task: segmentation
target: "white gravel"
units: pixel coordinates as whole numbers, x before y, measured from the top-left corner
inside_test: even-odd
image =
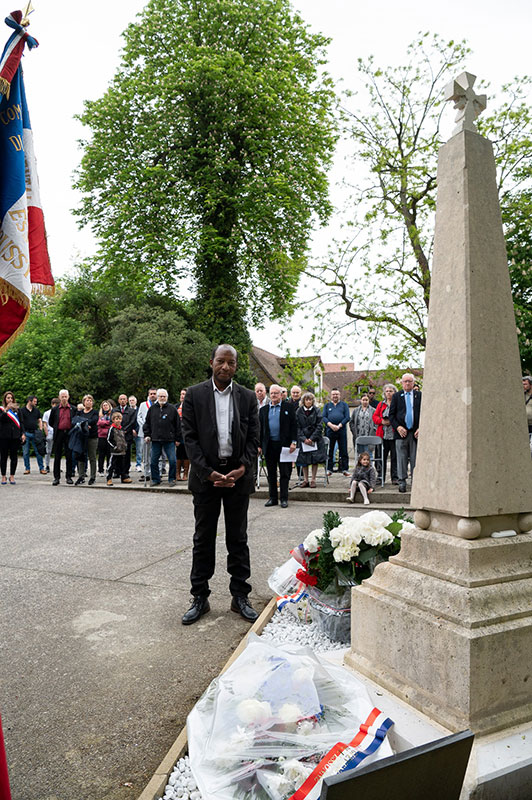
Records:
[[[299,621],[286,606],[282,611],[276,611],[270,621],[265,627],[261,635],[268,641],[281,648],[283,644],[288,642],[310,647],[317,653],[346,648],[345,643],[331,641],[328,636],[319,630],[317,623],[313,622],[307,623]],[[169,778],[162,800],[202,800],[202,794],[198,789],[190,768],[188,755],[178,760]]]

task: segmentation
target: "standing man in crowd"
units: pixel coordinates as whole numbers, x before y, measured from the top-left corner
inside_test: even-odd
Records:
[[[370,387],[367,392],[369,400],[369,406],[374,409],[376,409],[379,403],[378,402],[376,398],[376,390],[374,387]]]
[[[23,446],[24,474],[30,474],[30,443],[33,447],[33,450],[36,457],[39,469],[41,474],[46,474],[43,459],[37,448],[35,441],[35,434],[37,430],[42,431],[42,415],[38,407],[36,396],[31,395],[27,397],[25,406],[21,408],[19,413],[25,436],[25,440]]]
[[[149,408],[156,402],[157,392],[156,387],[149,387],[147,399],[141,403],[137,410],[137,423],[138,429],[136,441],[136,448],[144,455],[144,433],[143,430]],[[145,470],[145,466],[143,462],[144,456],[142,456],[141,468]],[[139,480],[144,482],[144,473]]]
[[[301,396],[302,392],[301,387],[294,385],[290,391],[290,401],[294,406],[296,410],[299,405],[301,400]]]
[[[334,451],[336,443],[338,443],[340,462],[340,469],[345,477],[350,477],[349,468],[349,461],[347,445],[347,428],[350,419],[349,408],[346,402],[340,400],[341,395],[338,388],[331,389],[331,398],[330,402],[326,403],[323,409],[322,419],[326,427],[326,435],[329,439],[328,475],[332,474],[334,462]]]
[[[176,447],[181,443],[181,428],[180,419],[175,405],[168,404],[168,394],[166,389],[160,388],[156,393],[157,402],[152,405],[148,411],[144,425],[144,435],[146,443],[151,441],[151,459],[150,463],[151,481],[152,486],[160,485],[161,479],[159,468],[159,460],[163,451],[165,452],[169,463],[168,482],[171,487],[176,486]]]
[[[66,462],[66,484],[73,484],[72,475],[73,475],[72,454],[69,445],[69,436],[72,425],[72,419],[76,414],[76,408],[69,403],[69,391],[63,388],[59,393],[59,404],[51,409],[49,423],[54,432],[54,448],[55,452],[54,461],[54,476],[53,485],[57,485],[60,483],[61,471],[61,458],[64,450]]]
[[[121,424],[122,430],[125,436],[126,446],[126,453],[123,461],[128,479],[131,465],[131,451],[134,437],[134,433],[137,429],[137,413],[136,408],[132,408],[128,401],[127,394],[121,394],[118,398],[118,405],[117,410],[120,410],[122,417]],[[115,477],[121,477],[123,481],[124,476],[115,475]]]
[[[406,483],[408,466],[410,462],[411,476],[413,477],[416,459],[421,401],[422,395],[421,391],[414,391],[414,375],[406,372],[402,377],[401,381],[403,389],[393,394],[390,405],[389,420],[394,432],[397,460],[397,467],[399,486],[399,492],[406,493]]]
[[[190,460],[189,487],[193,495],[195,523],[191,577],[192,604],[181,620],[186,625],[194,623],[210,610],[208,599],[210,593],[209,582],[214,573],[217,524],[222,505],[224,509],[228,570],[230,577],[231,609],[251,623],[259,617],[247,599],[250,592],[250,559],[247,538],[247,515],[250,495],[254,490],[253,465],[256,460],[258,443],[258,426],[257,399],[254,393],[232,381],[237,368],[237,352],[231,345],[221,344],[213,351],[211,360],[212,378],[188,389],[183,404],[181,421],[186,451]]]
[[[51,408],[46,411],[43,416],[43,426],[46,439],[46,444],[45,467],[46,473],[49,473],[50,469],[49,467],[53,444],[53,429],[49,423],[49,419],[51,411],[55,406],[59,405],[59,398],[57,397],[52,399],[51,404]]]
[[[259,409],[268,404],[268,399],[265,385],[260,382],[255,385],[254,389],[257,400],[257,404]]]
[[[285,509],[288,505],[288,489],[292,466],[292,462],[280,462],[281,451],[283,447],[288,447],[291,453],[296,449],[297,441],[297,425],[294,404],[282,399],[281,387],[273,383],[270,389],[270,404],[259,411],[261,448],[265,457],[268,476],[269,490],[269,499],[264,506],[269,507],[278,505],[277,476],[277,469],[279,469],[280,497],[281,507]]]

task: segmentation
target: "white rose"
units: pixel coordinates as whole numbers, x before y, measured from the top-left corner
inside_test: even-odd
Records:
[[[240,702],[237,707],[237,715],[241,722],[248,724],[261,724],[267,722],[272,716],[271,708],[270,704],[266,701],[261,702],[253,698],[249,698]]]
[[[315,529],[308,534],[303,543],[304,549],[310,553],[315,553],[318,549],[318,539],[323,536],[323,529]]]

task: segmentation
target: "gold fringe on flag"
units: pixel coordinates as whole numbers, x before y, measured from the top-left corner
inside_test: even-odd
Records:
[[[7,100],[10,96],[10,90],[11,86],[9,82],[4,78],[0,77],[0,94],[5,95]]]
[[[50,296],[55,296],[55,286],[46,285],[38,283],[32,283],[32,294],[36,294]]]
[[[18,336],[24,329],[28,321],[30,312],[30,301],[26,295],[4,279],[0,277],[0,315],[2,312],[2,306],[6,304],[9,298],[14,300],[25,309],[25,315],[21,323],[11,336],[0,347],[0,356],[8,349]]]

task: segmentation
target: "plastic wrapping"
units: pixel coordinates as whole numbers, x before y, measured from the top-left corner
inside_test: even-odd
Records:
[[[320,631],[328,636],[332,641],[350,643],[351,618],[351,587],[346,587],[338,592],[325,593],[314,587],[308,587],[311,620],[316,622]]]
[[[374,710],[362,682],[341,668],[322,664],[310,649],[288,644],[281,650],[252,634],[246,649],[224,674],[212,682],[189,716],[187,728],[191,769],[204,800],[288,800],[313,771],[321,758],[339,742],[349,742]],[[385,738],[377,743],[376,752],[364,757],[364,764],[393,753]]]
[[[296,593],[302,586],[301,582],[297,579],[296,574],[301,569],[301,565],[295,558],[291,557],[288,561],[275,569],[268,579],[268,584],[273,593],[278,596],[291,595]]]

